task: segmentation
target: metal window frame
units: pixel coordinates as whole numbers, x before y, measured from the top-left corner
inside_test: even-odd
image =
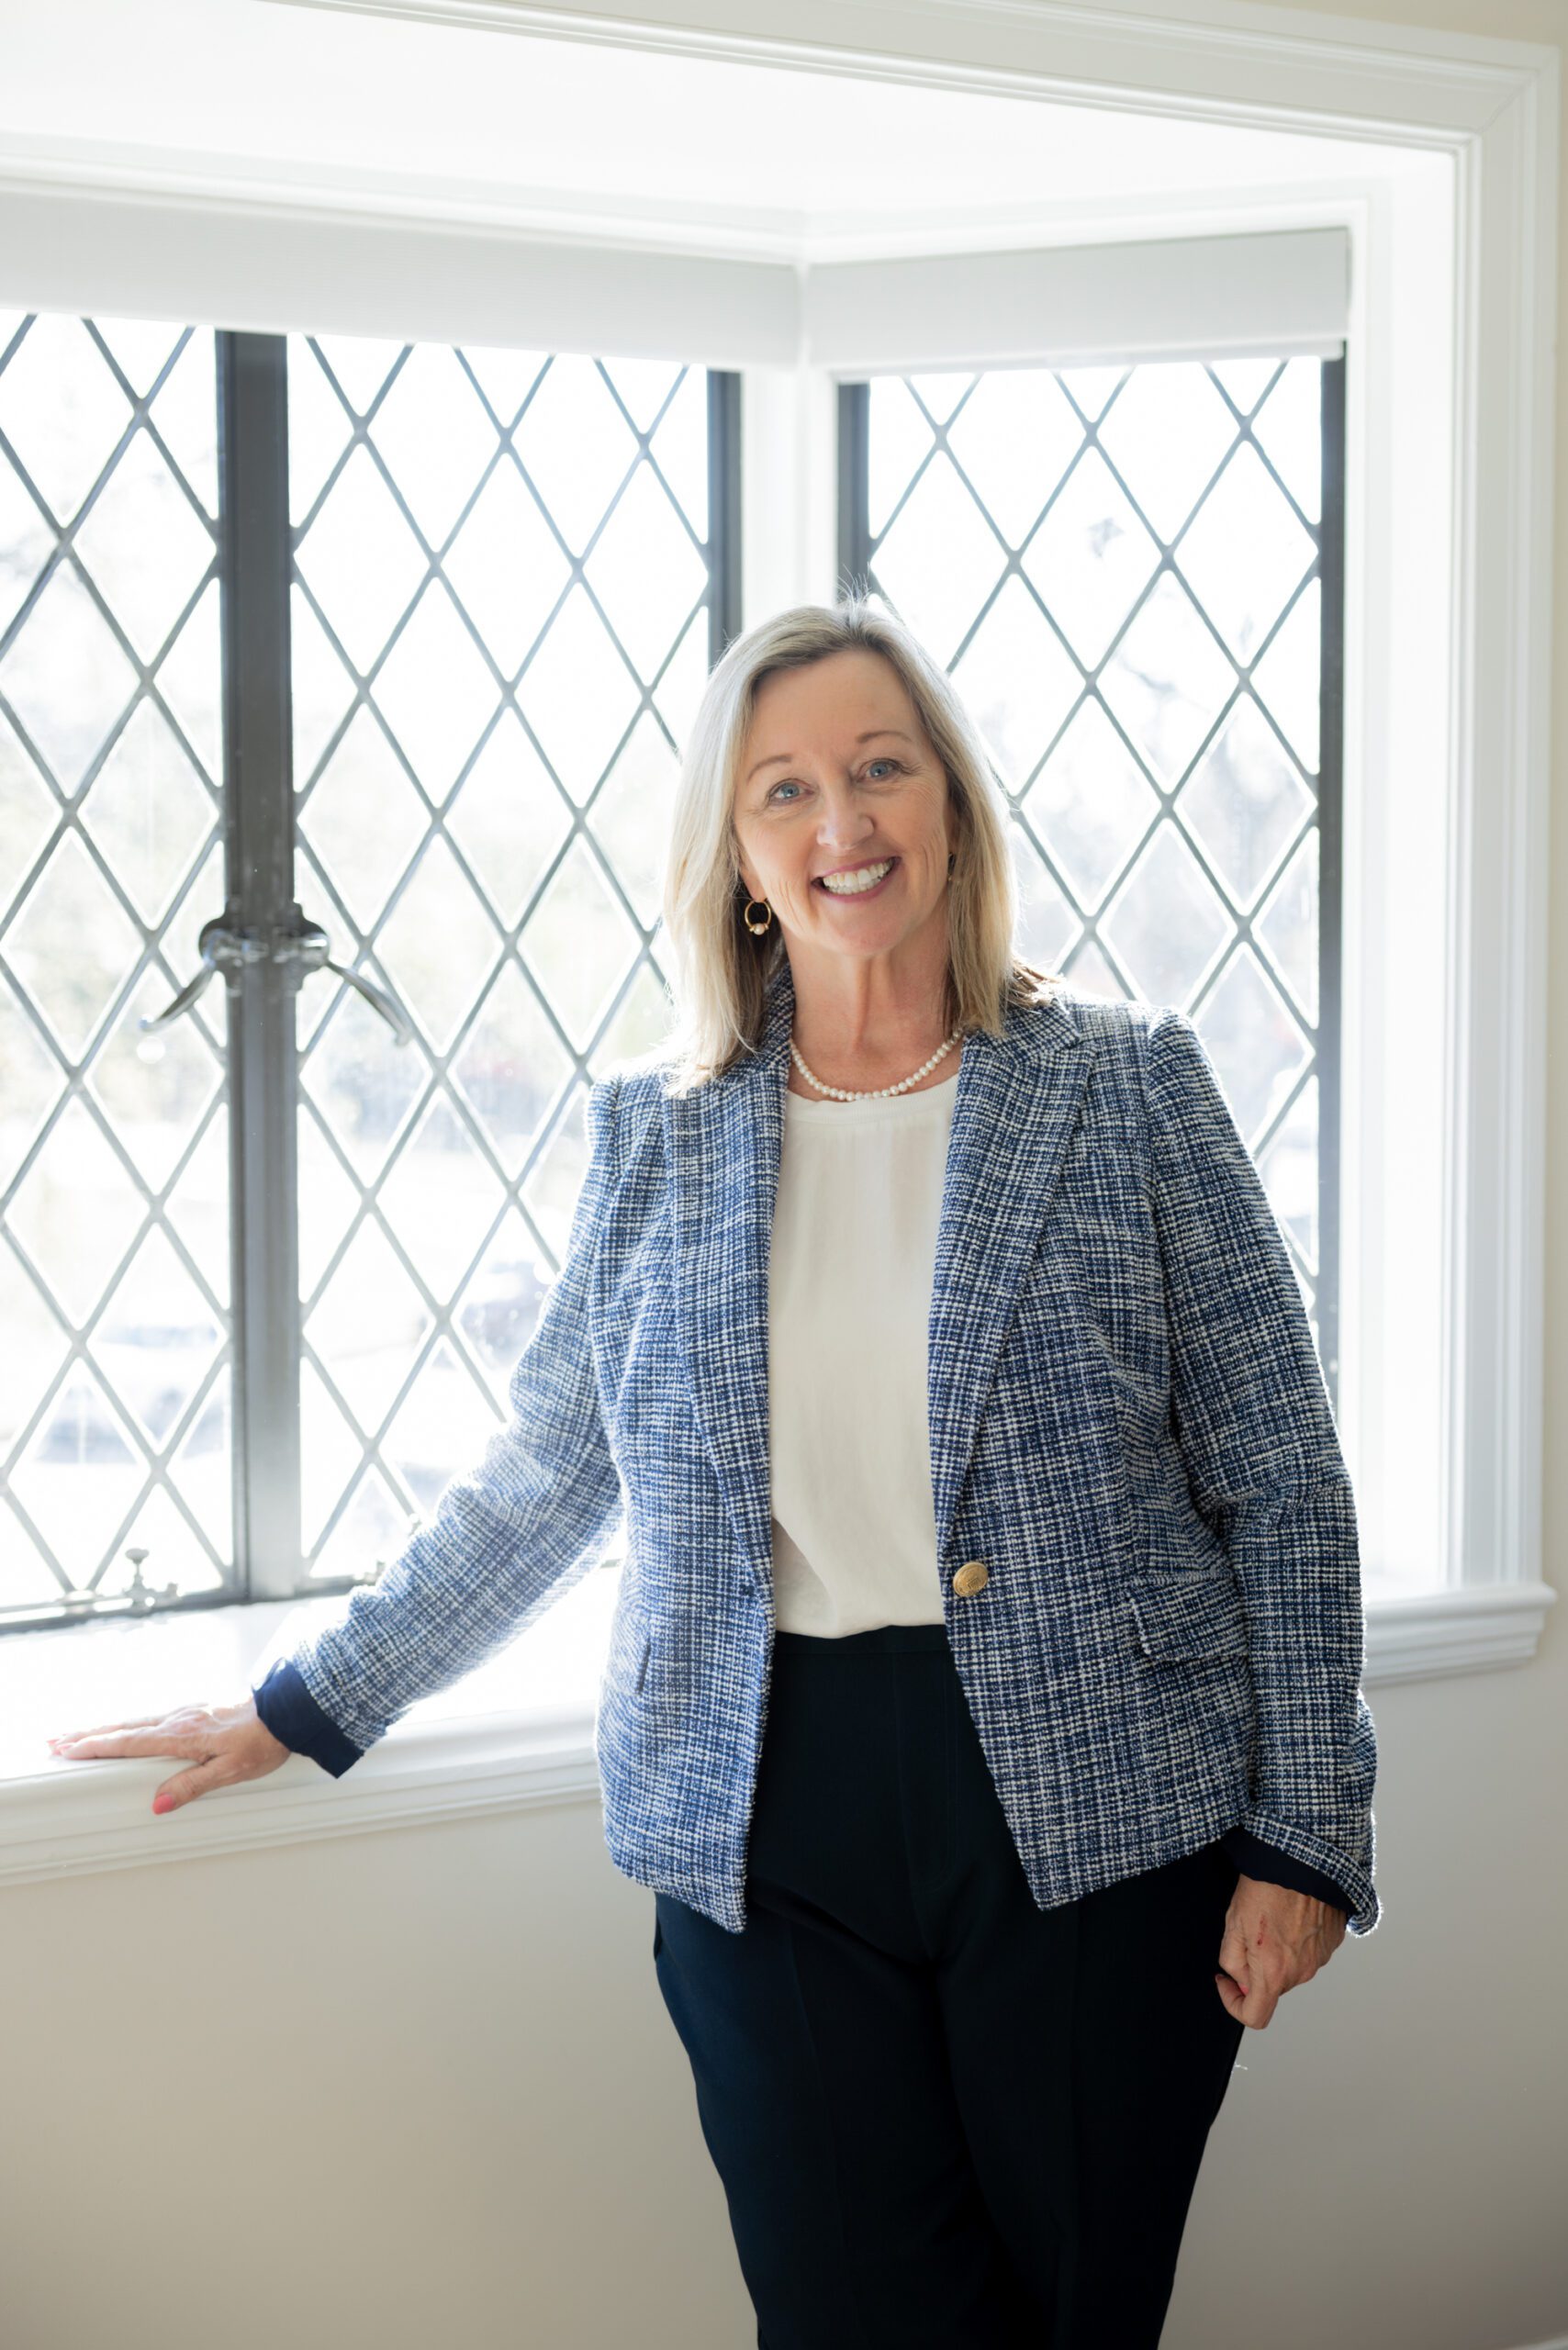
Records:
[[[234,1359],[233,1557],[239,1592],[247,1598],[291,1596],[301,1585],[297,1188],[295,1006],[299,968],[275,950],[299,910],[293,897],[295,844],[290,663],[286,341],[281,337],[227,331],[218,337],[227,925],[263,950],[226,975],[230,1082],[230,1247]]]
[[[1317,543],[1317,559],[1306,576],[1320,586],[1319,755],[1314,822],[1319,849],[1317,1017],[1310,1053],[1274,1122],[1277,1125],[1311,1076],[1318,1084],[1317,1195],[1317,1262],[1311,1288],[1320,1363],[1332,1408],[1338,1411],[1340,1248],[1343,890],[1343,734],[1347,358],[1343,352],[1321,362],[1322,502],[1319,524],[1304,523]],[[885,595],[875,571],[876,547],[868,519],[869,380],[840,380],[836,403],[838,509],[837,546],[841,593],[856,588]],[[1242,437],[1258,447],[1244,425]]]

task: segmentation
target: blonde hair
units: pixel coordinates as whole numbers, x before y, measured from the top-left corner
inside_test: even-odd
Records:
[[[717,1078],[761,1040],[768,987],[786,954],[777,922],[760,938],[746,929],[743,913],[750,898],[740,874],[733,824],[737,773],[760,684],[769,675],[856,649],[879,653],[897,672],[945,770],[959,834],[948,891],[949,964],[944,1027],[1002,1035],[1008,1003],[1047,1002],[1063,981],[1028,962],[1014,951],[1016,896],[1005,809],[982,739],[946,673],[903,625],[857,591],[833,606],[804,604],[782,610],[732,643],[711,673],[692,723],[677,791],[663,889],[662,917],[673,955],[676,1027],[657,1054],[670,1093],[686,1093]]]

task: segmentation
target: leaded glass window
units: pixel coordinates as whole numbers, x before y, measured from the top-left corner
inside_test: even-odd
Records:
[[[339,1588],[371,1572],[492,1432],[564,1242],[583,1169],[585,1091],[600,1066],[653,1043],[668,1023],[656,949],[658,875],[678,754],[711,663],[736,627],[738,379],[684,366],[16,316],[0,321],[0,1251],[7,1347],[0,1378],[0,1629],[122,1607]]]
[[[984,733],[1011,808],[1025,949],[1092,994],[1179,1005],[1199,1028],[1284,1231],[1331,1389],[1335,1382],[1340,633],[1344,362],[1296,357],[1055,371],[1027,367],[882,378],[840,387],[842,568],[902,618],[950,672]]]
[[[146,1552],[144,1582],[188,1595],[223,1589],[230,1558],[230,1340],[226,1100],[221,1003],[203,1002],[175,1027],[142,1031],[196,963],[198,923],[223,896],[214,336],[125,319],[0,316],[0,1617],[73,1610],[129,1587]]]
[[[304,1545],[317,1572],[344,1572],[402,1539],[409,1514],[427,1512],[448,1478],[476,1460],[506,1410],[506,1382],[553,1275],[584,1170],[583,1080],[590,1063],[644,1050],[668,1027],[664,987],[644,947],[656,925],[660,865],[681,744],[707,676],[711,648],[707,378],[690,367],[297,339],[289,347],[295,745],[301,893],[358,968],[398,1000],[414,1030],[404,1045],[361,995],[318,980],[302,996],[300,1130]]]

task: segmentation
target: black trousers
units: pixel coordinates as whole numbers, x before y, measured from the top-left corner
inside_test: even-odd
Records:
[[[1245,2030],[1223,2008],[1213,1977],[1237,1868],[1216,1844],[1047,1912],[1036,1908],[1006,1825],[942,1625],[887,1627],[837,1639],[778,1633],[748,1857],[748,1925],[734,1935],[676,1898],[657,1894],[654,1950],[660,1990],[692,2065],[700,2124],[725,2192],[741,2269],[757,2315],[759,2350],[1156,2350],[1195,2179]]]

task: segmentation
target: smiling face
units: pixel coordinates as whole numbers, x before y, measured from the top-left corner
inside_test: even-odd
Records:
[[[879,654],[854,647],[801,667],[773,672],[757,689],[736,789],[734,824],[742,877],[751,895],[772,904],[797,978],[819,957],[906,958],[912,948],[946,950],[946,859],[959,839],[945,771],[895,668]]]

